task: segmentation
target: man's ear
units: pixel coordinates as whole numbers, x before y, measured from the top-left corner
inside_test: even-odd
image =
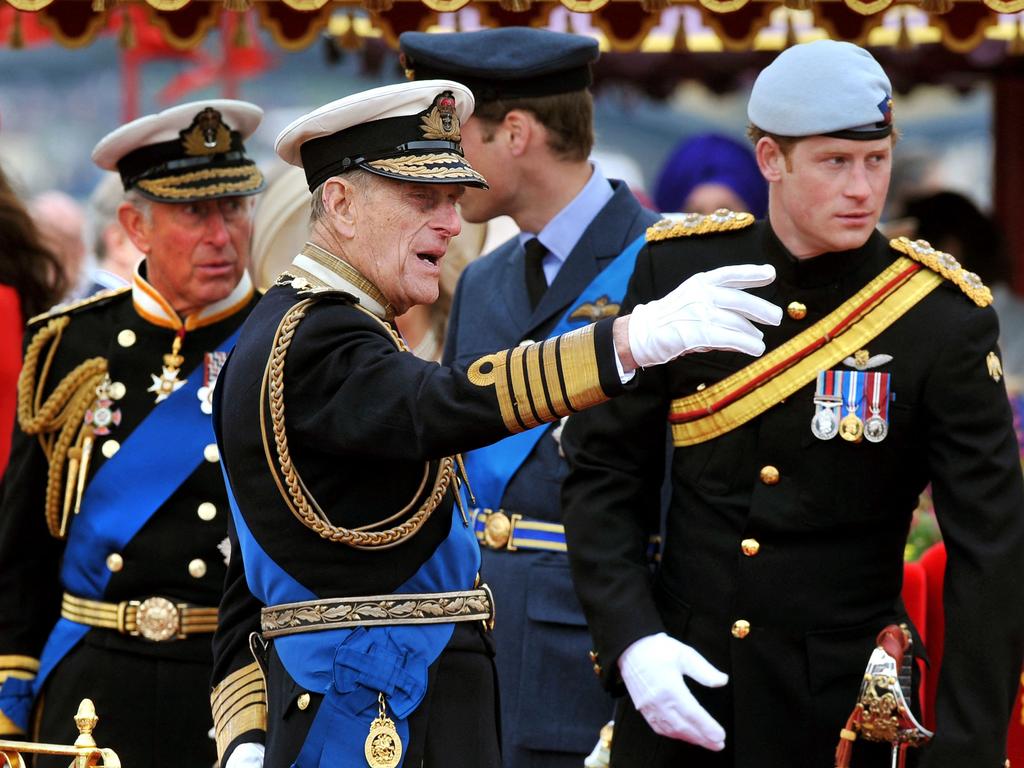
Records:
[[[532,143],[536,141],[542,129],[541,124],[526,110],[513,109],[505,115],[498,133],[505,132],[509,150],[513,157],[522,156]]]
[[[117,212],[118,221],[131,241],[141,253],[147,255],[151,252],[150,233],[150,223],[147,215],[130,203],[122,202],[119,206]]]
[[[339,176],[329,178],[322,188],[322,201],[331,226],[341,237],[350,238],[354,236],[355,227],[363,201],[363,196],[350,179]]]
[[[779,144],[773,139],[763,135],[758,141],[755,147],[756,160],[763,177],[770,183],[781,180],[786,164],[786,159]]]

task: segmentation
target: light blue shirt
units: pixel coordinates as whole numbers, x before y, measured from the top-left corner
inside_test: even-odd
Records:
[[[597,165],[592,164],[593,173],[587,183],[574,199],[557,214],[536,236],[548,250],[542,264],[548,285],[552,283],[561,267],[593,220],[613,196],[614,192],[610,184]],[[521,246],[534,237],[532,233],[520,232],[519,237]]]

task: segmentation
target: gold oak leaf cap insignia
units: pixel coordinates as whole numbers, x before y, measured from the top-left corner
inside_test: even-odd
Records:
[[[357,168],[386,178],[421,183],[444,183],[486,188],[486,181],[467,161],[461,148],[461,123],[471,116],[475,103],[472,93],[462,84],[449,80],[418,80],[363,91],[329,103],[295,120],[276,137],[275,150],[284,161],[304,169],[308,187],[313,190],[329,178]]]
[[[437,96],[431,109],[423,116],[421,125],[424,139],[439,139],[457,142],[461,141],[459,116],[456,111],[456,102],[452,91],[445,91]]]
[[[201,156],[227,152],[231,146],[231,131],[224,123],[220,112],[211,107],[207,107],[197,114],[191,125],[188,129],[181,131],[182,146],[186,156]]]
[[[243,141],[254,133],[262,118],[263,110],[248,102],[226,99],[212,99],[182,104],[129,122],[104,137],[93,150],[92,159],[101,168],[118,172],[125,190],[136,190],[144,197],[159,202],[184,203],[207,199],[253,195],[265,189],[264,178],[255,164],[247,155]]]

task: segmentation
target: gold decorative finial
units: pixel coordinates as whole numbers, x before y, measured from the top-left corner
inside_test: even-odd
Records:
[[[98,722],[98,718],[96,714],[94,705],[91,699],[86,698],[81,701],[74,719],[79,731],[79,736],[73,745],[78,748],[95,748],[97,745],[92,735],[92,732]]]

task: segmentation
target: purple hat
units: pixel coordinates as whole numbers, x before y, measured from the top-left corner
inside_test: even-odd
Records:
[[[683,141],[673,150],[661,171],[655,187],[654,198],[658,210],[665,212],[679,211],[692,191],[701,184],[715,183],[727,186],[746,203],[748,212],[761,219],[766,213],[768,200],[767,184],[760,172],[754,155],[748,146],[725,136],[717,134],[705,134]]]

